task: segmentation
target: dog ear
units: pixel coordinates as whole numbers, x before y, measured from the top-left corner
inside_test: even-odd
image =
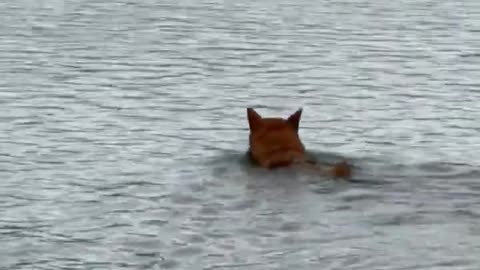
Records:
[[[262,122],[262,117],[252,108],[247,108],[247,114],[250,130],[253,131],[257,130],[260,126]]]
[[[302,112],[302,108],[300,108],[293,114],[288,117],[287,121],[294,129],[298,131]]]

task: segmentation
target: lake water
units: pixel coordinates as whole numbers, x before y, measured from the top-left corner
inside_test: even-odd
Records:
[[[323,1],[285,0],[206,1],[2,0],[0,9],[0,270],[27,269],[343,269],[480,269],[480,0]],[[255,107],[262,115],[286,117],[300,107],[304,108],[300,134],[308,150],[325,162],[345,158],[355,164],[355,179],[351,183],[285,170],[269,172],[251,167],[243,158],[249,142],[245,107]]]

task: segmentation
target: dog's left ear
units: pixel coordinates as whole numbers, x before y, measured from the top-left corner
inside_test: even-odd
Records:
[[[247,108],[247,116],[250,129],[252,132],[257,131],[260,127],[262,123],[262,117],[252,108]]]
[[[294,129],[298,131],[302,112],[302,108],[300,108],[293,114],[288,117],[287,121]]]

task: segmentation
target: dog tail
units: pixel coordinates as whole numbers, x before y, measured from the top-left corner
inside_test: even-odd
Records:
[[[342,178],[347,178],[347,179],[351,178],[352,174],[352,170],[350,165],[344,160],[345,161],[340,162],[336,164],[330,169],[332,176]]]

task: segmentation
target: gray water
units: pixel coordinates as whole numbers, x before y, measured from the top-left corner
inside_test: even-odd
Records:
[[[279,0],[214,1],[40,0],[2,0],[0,10],[0,269],[410,269],[480,269],[480,1],[403,0],[399,1],[287,1]],[[266,171],[252,167],[244,160],[248,133],[245,107],[255,107],[262,115],[286,117],[300,106],[304,108],[300,134],[307,148],[324,163],[345,158],[355,164],[355,177],[351,183],[286,170]]]

